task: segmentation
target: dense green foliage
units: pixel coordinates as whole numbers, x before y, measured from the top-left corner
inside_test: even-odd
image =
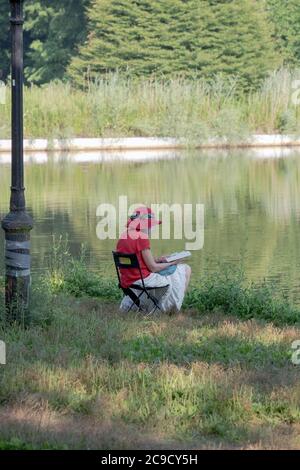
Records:
[[[188,77],[204,76],[210,78],[218,74],[237,77],[244,88],[256,87],[264,76],[283,62],[296,66],[300,58],[300,5],[298,0],[208,0],[75,0],[26,0],[24,4],[26,17],[25,40],[26,77],[29,82],[41,84],[56,79],[72,78],[76,83],[82,84],[84,80],[104,73],[118,70],[137,76],[168,76],[178,74]],[[9,1],[0,0],[0,75],[5,78],[9,75]]]
[[[27,55],[28,65],[26,69],[26,76],[28,80],[37,83],[47,82],[56,78],[61,79],[69,62],[77,47],[85,38],[86,31],[84,9],[89,0],[66,0],[62,3],[61,0],[50,0],[36,1],[28,0],[26,4],[26,17],[27,15],[26,29],[30,36],[30,46]]]
[[[271,26],[267,21],[266,12],[262,9],[264,3],[250,0],[221,1],[193,0],[146,0],[142,1],[122,0],[93,0],[88,12],[89,26],[89,40],[80,50],[79,56],[73,59],[70,69],[71,76],[80,84],[85,77],[91,78],[111,70],[125,72],[138,76],[153,75],[166,77],[177,73],[189,77],[212,77],[219,73],[241,77],[243,83],[247,86],[256,85],[259,80],[266,75],[267,70],[274,68],[278,63],[275,57]]]
[[[0,79],[4,78],[8,75],[9,71],[9,13],[8,2],[3,1],[5,0],[0,0]]]
[[[275,37],[281,53],[287,63],[299,64],[300,56],[300,2],[297,0],[268,0],[268,6],[271,19],[275,27]]]
[[[28,81],[36,83],[44,83],[56,79],[62,79],[66,68],[72,56],[76,54],[77,48],[84,40],[86,36],[86,25],[85,8],[90,0],[66,0],[63,2],[59,0],[24,0],[25,28],[24,40],[25,52],[25,73]],[[9,0],[0,0],[0,68],[5,78],[9,72],[9,49],[10,45],[9,22]]]

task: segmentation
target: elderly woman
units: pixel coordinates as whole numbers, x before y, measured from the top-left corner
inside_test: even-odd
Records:
[[[161,301],[160,306],[162,311],[167,312],[173,310],[180,311],[183,301],[185,293],[189,284],[191,273],[191,269],[188,265],[175,261],[167,263],[163,257],[155,259],[151,251],[149,236],[152,228],[162,223],[156,219],[155,215],[150,208],[143,207],[139,207],[128,221],[126,230],[121,236],[116,246],[117,251],[126,254],[136,253],[139,262],[142,274],[146,287],[157,287],[169,285],[168,291]],[[134,284],[141,284],[139,269],[121,269],[121,283],[123,288],[127,288]],[[125,296],[122,301],[120,308],[127,311],[132,302],[130,298]],[[141,298],[143,308],[147,310],[147,305],[146,298]]]

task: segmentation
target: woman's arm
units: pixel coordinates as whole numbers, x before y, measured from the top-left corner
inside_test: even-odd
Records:
[[[166,263],[166,256],[169,256],[167,255],[163,256],[161,256],[157,258],[155,258],[156,263]]]
[[[146,249],[142,251],[142,255],[145,263],[149,270],[150,271],[154,273],[161,271],[167,268],[172,265],[178,264],[178,260],[168,263],[158,263],[154,258],[150,249]]]

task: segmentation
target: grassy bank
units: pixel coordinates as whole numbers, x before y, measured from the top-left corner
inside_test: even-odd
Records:
[[[199,80],[191,81],[176,79],[165,81],[144,80],[140,81],[127,80],[116,75],[112,75],[93,84],[86,91],[72,88],[69,84],[53,83],[39,88],[34,86],[25,89],[25,134],[27,138],[69,138],[73,137],[172,136],[186,139],[190,145],[213,136],[225,136],[233,141],[238,138],[246,137],[253,133],[294,133],[300,130],[300,118],[297,106],[292,103],[293,81],[298,78],[296,72],[280,70],[269,77],[259,91],[242,95],[238,92],[234,81],[227,82],[219,79],[212,83]],[[6,106],[1,106],[0,125],[0,138],[10,138],[10,115],[9,98]]]
[[[216,272],[208,273],[193,279],[183,305],[183,310],[195,310],[201,314],[218,312],[244,319],[254,319],[272,321],[276,326],[289,325],[300,325],[300,308],[292,304],[281,290],[274,284],[263,282],[255,284],[247,282],[242,270],[222,264]],[[88,270],[85,263],[85,256],[84,249],[79,259],[74,258],[69,254],[67,243],[60,241],[54,247],[53,255],[49,269],[49,275],[46,282],[54,294],[63,292],[76,298],[85,297],[97,298],[109,302],[120,302],[122,294],[117,285],[116,277],[109,278],[104,274],[95,273]]]
[[[189,293],[183,312],[176,316],[144,317],[138,314],[121,315],[118,310],[119,295],[114,279],[105,279],[87,271],[82,260],[69,259],[63,269],[57,252],[49,269],[49,277],[33,282],[32,321],[30,328],[1,325],[0,338],[7,342],[7,365],[0,368],[0,448],[99,448],[103,449],[126,448],[300,448],[299,431],[300,426],[299,385],[300,369],[291,363],[291,343],[300,337],[299,316],[296,309],[271,296],[264,287],[245,286],[235,273],[213,276],[205,286],[195,285]]]
[[[51,300],[51,319],[41,323],[38,317],[27,331],[13,326],[1,331],[1,337],[7,342],[8,350],[7,366],[1,367],[0,410],[1,427],[0,440],[3,448],[187,448],[300,448],[299,433],[299,369],[290,363],[290,349],[292,341],[299,338],[299,328],[293,327],[278,328],[264,322],[244,321],[222,314],[202,315],[190,310],[176,316],[147,319],[137,315],[122,317],[114,305],[97,300],[58,296]]]

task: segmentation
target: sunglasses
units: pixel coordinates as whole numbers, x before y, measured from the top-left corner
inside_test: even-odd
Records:
[[[154,215],[150,213],[146,214],[134,213],[136,214],[134,214],[130,216],[130,220],[134,220],[138,218],[143,219],[153,219],[154,217]]]

